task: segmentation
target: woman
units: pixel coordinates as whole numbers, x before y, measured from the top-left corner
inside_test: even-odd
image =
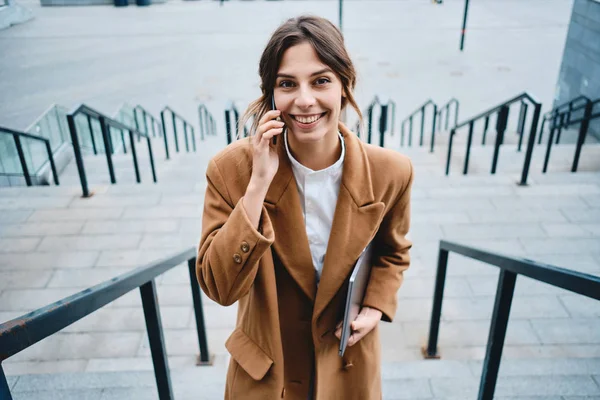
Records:
[[[259,68],[262,96],[250,105],[242,120],[254,117],[251,137],[233,143],[211,160],[207,170],[207,186],[197,267],[198,280],[206,295],[223,306],[239,302],[236,328],[225,344],[232,357],[227,376],[225,399],[381,399],[379,320],[391,321],[396,311],[396,296],[409,262],[410,243],[407,239],[412,166],[408,159],[396,152],[364,144],[340,122],[340,114],[348,102],[361,115],[353,97],[356,75],[339,30],[329,21],[316,17],[304,16],[286,21],[273,34],[262,56]],[[343,358],[338,355],[341,320],[350,273],[361,252],[372,240],[374,245],[371,274],[361,312],[352,325],[353,333]],[[271,110],[273,97],[278,110]]]

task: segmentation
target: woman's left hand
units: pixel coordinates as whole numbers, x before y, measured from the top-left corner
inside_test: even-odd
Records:
[[[355,320],[351,324],[351,328],[352,332],[348,341],[348,346],[352,346],[366,335],[372,330],[373,330],[380,320],[382,316],[382,312],[376,309],[368,307],[363,307]],[[334,335],[339,339],[341,339],[343,321],[338,324]]]

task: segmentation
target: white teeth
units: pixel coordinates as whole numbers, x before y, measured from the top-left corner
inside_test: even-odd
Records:
[[[314,116],[308,117],[294,116],[295,119],[300,122],[305,124],[309,124],[314,122],[318,120],[321,116],[322,115],[316,115]]]

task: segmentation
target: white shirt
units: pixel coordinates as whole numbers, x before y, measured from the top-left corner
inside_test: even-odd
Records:
[[[320,279],[338,197],[345,154],[345,145],[342,135],[338,132],[342,149],[340,157],[332,166],[315,172],[301,164],[294,158],[289,150],[286,131],[284,135],[285,147],[292,166],[293,173],[296,181],[304,218],[305,225],[314,268],[317,274],[317,284]]]

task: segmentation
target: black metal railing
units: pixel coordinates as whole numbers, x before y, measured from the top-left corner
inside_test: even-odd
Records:
[[[520,275],[591,298],[600,300],[600,277],[570,270],[525,259],[507,256],[446,241],[440,241],[437,270],[428,342],[427,347],[422,349],[425,358],[440,358],[437,347],[444,290],[449,253],[452,252],[500,268],[499,276],[487,345],[486,355],[484,360],[480,382],[478,400],[493,400],[509,318],[517,276]]]
[[[134,114],[134,118],[137,130],[143,132],[150,137],[150,130],[152,133],[152,137],[157,137],[157,134],[165,133],[162,128],[162,123],[148,111],[138,104],[133,110]],[[139,117],[141,115],[141,123],[138,117]],[[138,141],[142,138],[138,137]]]
[[[183,133],[185,142],[186,152],[190,152],[190,140],[188,137],[188,126],[190,131],[193,151],[196,152],[196,148],[195,131],[193,125],[180,115],[173,110],[167,105],[161,112],[161,117],[165,149],[166,159],[170,159],[167,129],[166,118],[167,114],[171,114],[171,118],[173,133],[175,148],[176,152],[179,153],[179,147],[178,128],[177,120],[183,125]]]
[[[32,186],[31,173],[27,164],[25,153],[21,139],[24,138],[29,140],[33,140],[41,142],[44,144],[46,152],[51,168],[54,184],[59,185],[58,175],[49,139],[39,136],[3,127],[0,127],[0,134],[9,135],[13,138],[25,181],[27,186]]]
[[[195,271],[196,257],[196,248],[192,247],[163,260],[151,263],[82,291],[66,298],[0,325],[0,398],[8,400],[12,399],[9,387],[1,363],[8,358],[50,336],[132,291],[139,288],[142,302],[158,393],[161,400],[174,399],[163,335],[163,331],[155,282],[156,277],[187,261],[189,273],[200,353],[196,365],[211,365],[212,361],[208,349],[201,294]]]
[[[469,161],[474,132],[475,122],[484,120],[483,140],[481,144],[485,144],[485,138],[489,123],[490,117],[496,115],[496,137],[494,151],[491,168],[491,174],[495,174],[497,167],[500,147],[504,140],[504,136],[508,123],[510,105],[518,103],[529,102],[534,108],[524,163],[521,176],[520,185],[526,185],[534,147],[538,123],[541,111],[541,103],[536,100],[528,93],[523,93],[515,97],[504,102],[457,125],[451,129],[450,134],[446,166],[446,174],[449,176],[452,152],[453,140],[457,130],[468,125],[469,129],[463,171],[465,175],[468,173]]]
[[[205,135],[212,136],[216,136],[216,123],[212,115],[208,110],[206,106],[202,104],[198,105],[199,123],[199,131],[201,136],[201,140],[204,140]]]
[[[372,143],[373,129],[373,117],[377,106],[380,110],[379,117],[379,123],[378,127],[379,133],[379,147],[385,147],[385,134],[388,129],[388,119],[391,119],[390,128],[390,133],[392,137],[394,135],[395,127],[396,103],[390,99],[386,102],[381,101],[380,96],[375,96],[363,113],[367,120],[366,125],[366,133],[367,135],[366,142],[370,144]],[[363,130],[360,126],[360,122],[357,121],[356,130],[360,138]]]
[[[577,125],[579,125],[579,131],[575,148],[575,152],[571,169],[571,172],[577,172],[579,162],[582,148],[585,142],[591,121],[600,118],[600,98],[594,101],[581,97],[570,102],[568,110],[565,111],[551,112],[552,122],[550,129],[542,173],[546,173],[548,168],[552,146],[554,142],[554,135],[557,130],[558,136],[556,142],[557,145],[559,142],[561,130]],[[576,106],[571,105],[576,101],[586,100],[583,104]],[[576,113],[582,110],[582,115],[574,118],[572,113]],[[558,120],[558,124],[554,123]]]
[[[101,129],[105,152],[110,178],[112,184],[116,184],[116,178],[112,158],[114,148],[110,132],[111,127],[121,131],[128,131],[136,181],[140,184],[141,178],[139,168],[134,136],[140,136],[146,138],[148,149],[152,176],[154,182],[157,182],[155,167],[150,137],[134,128],[130,127],[95,110],[85,105],[81,105],[72,112],[67,115],[68,124],[78,172],[83,193],[83,197],[90,197],[90,193],[89,189],[77,130],[77,126],[75,122],[75,117],[81,114],[87,116],[88,124],[93,119],[98,119]],[[122,133],[121,138],[125,147],[125,141]],[[93,138],[93,131],[91,130]]]
[[[238,137],[239,124],[240,120],[240,114],[235,104],[231,100],[228,104],[224,112],[225,116],[225,123],[227,144],[231,144],[234,139]],[[243,137],[248,137],[248,130],[245,125],[243,128]]]
[[[556,144],[560,143],[561,132],[564,127],[564,123],[569,124],[571,120],[573,112],[579,111],[581,106],[585,107],[586,103],[592,100],[585,96],[579,96],[569,101],[558,106],[557,106],[543,115],[538,140],[538,144],[542,143],[545,128],[548,121],[550,129],[558,129],[558,134],[556,138]]]
[[[454,105],[453,120],[453,126],[456,126],[458,123],[459,109],[460,105],[459,101],[455,98],[451,98],[450,100],[438,109],[437,118],[437,132],[440,132],[443,128],[446,132],[449,128],[450,124],[450,115],[452,107]],[[445,124],[444,121],[444,116],[445,118]]]
[[[425,124],[426,110],[429,106],[433,106],[431,129],[430,151],[434,152],[435,138],[436,126],[438,114],[438,106],[433,100],[429,99],[423,104],[403,120],[401,124],[401,146],[404,146],[405,136],[405,126],[407,122],[409,126],[408,131],[408,147],[412,146],[413,119],[420,114],[420,131],[419,146],[423,146],[424,142]]]

